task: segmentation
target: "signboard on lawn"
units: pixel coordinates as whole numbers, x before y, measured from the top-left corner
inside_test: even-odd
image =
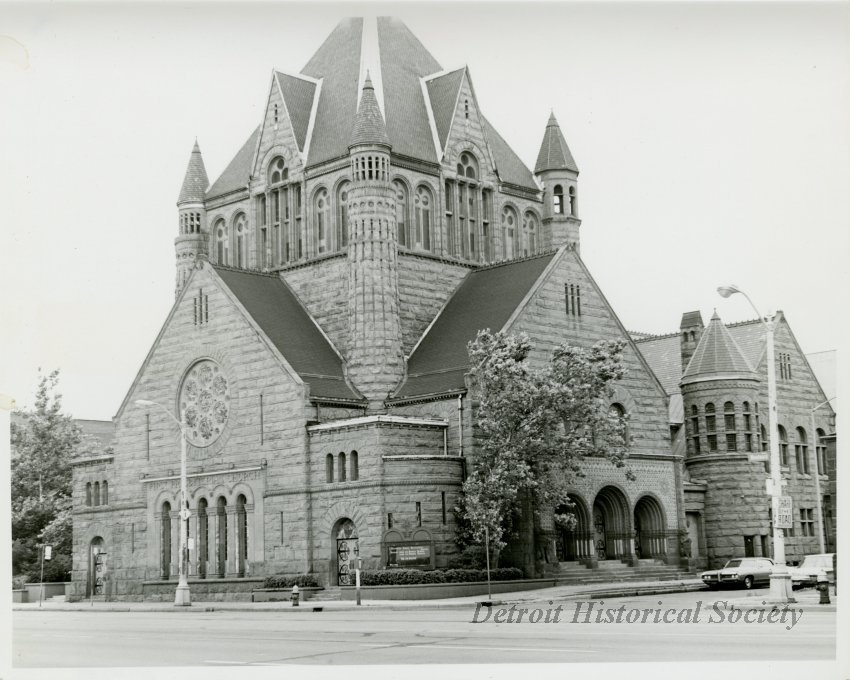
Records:
[[[410,568],[427,569],[432,568],[433,564],[432,559],[432,546],[428,543],[389,543],[387,546],[387,568]]]

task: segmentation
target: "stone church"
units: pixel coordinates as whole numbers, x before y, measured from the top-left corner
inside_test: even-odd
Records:
[[[467,395],[467,344],[481,328],[529,334],[536,346],[532,360],[541,364],[562,341],[587,347],[602,339],[624,338],[627,375],[617,386],[608,412],[628,421],[632,480],[605,460],[588,460],[571,493],[579,526],[568,532],[555,527],[544,508],[534,537],[525,537],[526,574],[559,571],[561,565],[633,564],[650,559],[679,564],[688,518],[694,519],[694,554],[711,555],[724,551],[729,532],[713,528],[738,519],[742,507],[710,492],[711,478],[752,479],[753,494],[764,475],[757,420],[764,386],[756,374],[756,340],[732,377],[720,370],[708,383],[709,357],[692,368],[686,352],[667,351],[667,338],[633,337],[626,331],[581,259],[578,168],[554,115],[550,116],[532,172],[486,119],[468,68],[444,69],[400,20],[342,20],[299,73],[272,72],[262,121],[211,185],[196,142],[179,196],[175,303],[114,419],[113,450],[74,464],[74,584],[79,597],[104,594],[133,600],[173,591],[180,545],[180,419],[187,443],[189,579],[198,600],[216,584],[230,592],[244,592],[265,575],[311,573],[327,585],[348,584],[355,557],[368,569],[445,566],[456,552],[454,505],[476,453],[475,404]],[[727,396],[735,404],[741,454],[731,454],[728,436],[706,441],[690,427],[692,406],[702,418],[712,398],[720,433]],[[696,328],[681,341],[696,355],[716,357],[724,325]],[[760,505],[746,531],[759,551],[766,519]],[[799,389],[814,399],[816,390],[795,352]]]

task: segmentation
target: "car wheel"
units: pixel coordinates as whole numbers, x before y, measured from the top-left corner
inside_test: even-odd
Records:
[[[752,576],[746,576],[743,582],[743,584],[744,588],[749,590],[753,588],[754,580]]]

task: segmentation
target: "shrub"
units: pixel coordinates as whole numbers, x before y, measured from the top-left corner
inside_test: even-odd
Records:
[[[480,570],[486,568],[486,557],[484,548],[477,545],[470,545],[464,547],[461,553],[452,558],[449,562],[448,569],[475,569]]]
[[[447,569],[424,571],[409,569],[396,569],[361,572],[361,584],[365,586],[392,585],[435,584],[446,583],[465,583],[487,581],[487,572],[483,569],[453,569]],[[500,568],[491,570],[490,577],[492,581],[518,580],[523,578],[522,570],[515,568]]]
[[[270,589],[282,589],[291,588],[296,584],[299,588],[306,587],[318,587],[319,583],[315,576],[308,574],[301,574],[299,575],[275,575],[266,577],[264,581],[263,587]]]

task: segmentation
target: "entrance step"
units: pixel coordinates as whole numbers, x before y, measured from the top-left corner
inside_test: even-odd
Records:
[[[555,575],[559,583],[577,585],[595,583],[610,583],[634,581],[665,581],[689,579],[694,578],[694,573],[683,569],[676,565],[667,565],[661,559],[639,559],[635,566],[631,566],[619,560],[603,560],[599,562],[597,568],[591,569],[583,564],[576,562],[562,562],[557,565],[557,571]]]

